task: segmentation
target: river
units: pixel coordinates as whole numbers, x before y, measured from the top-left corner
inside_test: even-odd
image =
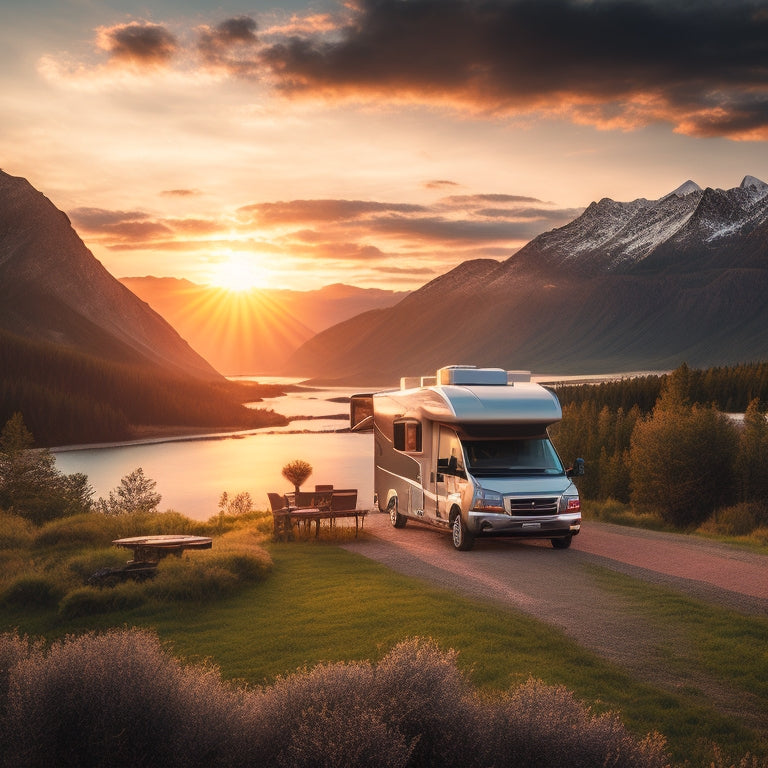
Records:
[[[196,520],[206,520],[218,513],[218,501],[225,490],[230,496],[248,491],[256,508],[269,509],[267,492],[284,493],[293,489],[281,474],[282,466],[294,459],[303,459],[311,464],[313,472],[303,488],[310,491],[316,484],[332,484],[338,488],[358,488],[358,507],[371,508],[373,504],[373,439],[370,433],[356,434],[328,432],[348,427],[348,403],[332,402],[333,398],[347,397],[355,390],[338,388],[318,390],[309,389],[256,403],[256,407],[270,408],[289,417],[304,416],[313,418],[294,420],[289,426],[229,434],[110,446],[70,447],[53,449],[58,469],[67,474],[79,472],[87,475],[97,497],[106,496],[120,484],[120,479],[138,467],[143,469],[145,476],[157,482],[156,491],[162,495],[160,510],[172,509]],[[275,381],[293,384],[296,380],[258,378],[263,382]],[[327,418],[343,415],[346,420]]]

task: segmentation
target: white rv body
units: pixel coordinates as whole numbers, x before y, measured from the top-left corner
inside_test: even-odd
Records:
[[[454,547],[468,550],[478,536],[509,536],[550,539],[556,548],[565,548],[580,530],[581,518],[579,495],[571,477],[582,472],[583,462],[577,461],[577,471],[565,469],[549,438],[546,428],[563,417],[556,394],[531,381],[530,373],[469,366],[450,366],[437,370],[437,376],[402,380],[400,389],[352,396],[350,407],[351,428],[355,431],[374,430],[374,484],[378,509],[389,514],[394,527],[403,527],[409,518],[452,531]]]

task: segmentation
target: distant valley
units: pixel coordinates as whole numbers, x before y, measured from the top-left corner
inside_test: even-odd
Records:
[[[377,289],[365,289],[339,284],[308,291],[290,290],[254,290],[237,293],[194,283],[187,280],[165,277],[125,277],[119,281],[170,322],[183,338],[217,370],[226,375],[280,373],[289,357],[305,342],[320,331],[363,312],[393,306],[409,293]]]

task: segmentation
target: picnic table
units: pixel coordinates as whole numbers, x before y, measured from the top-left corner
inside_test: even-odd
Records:
[[[211,549],[213,540],[208,537],[185,535],[152,535],[117,539],[112,542],[115,546],[133,550],[133,558],[120,568],[105,567],[95,572],[88,579],[89,584],[100,586],[113,584],[130,579],[139,581],[154,577],[159,560],[169,555],[180,556],[185,549]]]
[[[292,537],[294,524],[315,524],[315,537],[319,536],[320,524],[321,520],[328,520],[332,528],[337,519],[355,518],[355,536],[357,537],[368,511],[356,508],[357,489],[337,489],[329,491],[281,495],[272,493],[268,494],[272,508],[274,523],[274,534],[276,539],[281,540]]]

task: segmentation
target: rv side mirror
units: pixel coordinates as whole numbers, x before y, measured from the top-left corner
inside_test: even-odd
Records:
[[[566,470],[566,477],[582,476],[585,474],[584,459],[582,458],[578,458],[574,460],[574,465],[570,468]]]

